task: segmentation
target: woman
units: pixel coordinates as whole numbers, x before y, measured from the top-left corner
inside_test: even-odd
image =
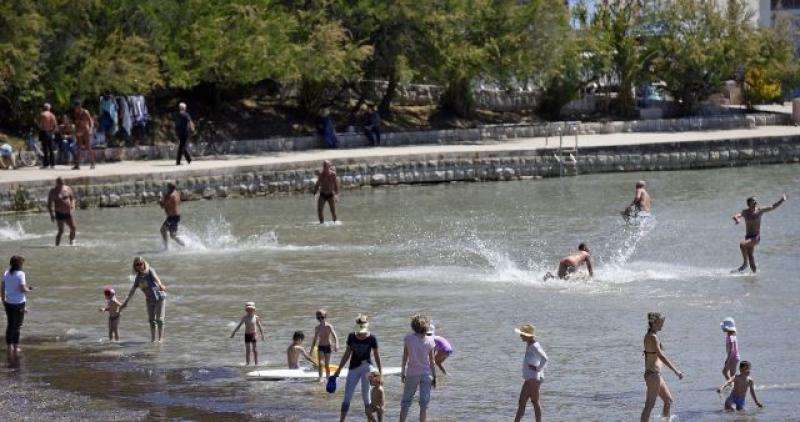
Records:
[[[430,323],[427,317],[420,315],[415,315],[411,321],[412,334],[407,335],[404,340],[404,347],[401,368],[401,381],[405,384],[401,404],[400,422],[405,422],[410,406],[418,387],[420,392],[419,404],[420,408],[420,422],[425,422],[427,409],[430,399],[431,389],[436,386],[435,363],[435,343],[433,337],[427,335],[430,328]]]
[[[26,275],[22,270],[24,258],[20,256],[12,256],[10,260],[10,267],[3,277],[0,288],[0,297],[3,303],[7,318],[6,341],[8,347],[7,352],[9,356],[15,355],[21,350],[19,347],[20,329],[23,323],[26,303],[26,293],[31,292],[33,288],[26,285]]]
[[[165,314],[165,307],[166,289],[157,275],[154,269],[150,267],[143,257],[136,257],[133,262],[133,271],[135,275],[134,282],[127,297],[121,306],[121,310],[126,308],[129,301],[137,288],[141,289],[145,296],[148,316],[151,333],[151,342],[156,342],[156,328],[158,328],[158,342],[163,342],[163,325]]]
[[[541,422],[542,418],[541,407],[539,401],[539,393],[541,384],[544,377],[544,369],[548,361],[548,357],[537,340],[535,334],[536,327],[528,322],[514,330],[527,345],[525,354],[522,365],[522,373],[524,380],[520,393],[515,422],[519,422],[524,415],[526,406],[528,401],[532,403],[534,410],[536,422]]]
[[[644,378],[647,388],[645,405],[641,415],[641,422],[648,422],[657,397],[661,397],[664,405],[662,414],[664,418],[670,419],[670,410],[672,399],[670,392],[661,374],[662,363],[673,371],[679,379],[683,379],[683,374],[679,371],[674,366],[664,354],[660,341],[656,334],[663,328],[665,317],[660,313],[651,311],[648,315],[648,322],[649,328],[647,333],[644,337],[644,345],[645,367]]]
[[[360,381],[363,402],[365,407],[365,411],[369,418],[368,410],[370,405],[369,382],[368,377],[372,367],[370,352],[373,353],[378,372],[382,374],[382,369],[377,340],[369,331],[368,315],[360,314],[357,318],[354,332],[350,333],[347,338],[347,346],[338,368],[332,377],[338,377],[347,360],[350,359],[349,371],[346,379],[345,392],[341,408],[340,422],[345,421],[356,386]]]

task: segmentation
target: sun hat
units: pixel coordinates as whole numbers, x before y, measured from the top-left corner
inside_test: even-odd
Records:
[[[254,302],[246,302],[245,304],[245,308],[251,308],[255,310],[256,309],[255,304]]]
[[[331,394],[333,394],[336,390],[336,376],[331,375],[328,379],[328,381],[326,387],[326,391]]]
[[[426,333],[427,335],[431,335],[431,336],[435,334],[435,325],[432,323],[431,323]]]
[[[516,333],[523,336],[530,337],[535,337],[535,331],[536,329],[534,325],[529,323],[526,323],[519,327],[514,329],[515,333]]]
[[[369,334],[369,322],[363,322],[359,323],[356,323],[354,330],[355,334]]]
[[[720,325],[722,330],[726,332],[736,332],[735,322],[733,318],[731,317],[727,317],[722,321]]]

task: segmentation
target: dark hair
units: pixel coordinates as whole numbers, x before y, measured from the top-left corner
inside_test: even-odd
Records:
[[[586,244],[584,243],[580,243],[578,247],[579,250],[585,250],[586,248]]]
[[[750,202],[756,202],[756,198],[753,196],[747,198],[746,203],[749,205]]]
[[[304,340],[305,337],[303,332],[301,331],[295,331],[293,335],[293,341]]]
[[[15,255],[10,258],[10,264],[9,273],[14,273],[22,270],[23,264],[25,260],[22,256],[19,256]]]
[[[651,328],[655,322],[665,320],[665,316],[661,313],[657,312],[650,312],[647,314],[648,322],[648,327]]]
[[[741,369],[749,368],[751,367],[751,363],[749,361],[745,360],[740,362],[739,367]]]

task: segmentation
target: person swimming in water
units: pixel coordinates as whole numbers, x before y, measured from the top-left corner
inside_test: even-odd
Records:
[[[746,270],[749,264],[751,271],[755,274],[757,269],[754,257],[754,252],[755,248],[760,242],[760,234],[761,218],[764,213],[772,211],[780,206],[789,197],[784,193],[779,200],[770,206],[764,207],[759,207],[755,197],[748,198],[746,202],[748,207],[732,217],[737,225],[744,218],[746,231],[745,238],[740,244],[740,249],[743,259],[743,264],[734,272],[742,272]]]
[[[593,277],[593,269],[591,259],[590,251],[588,247],[585,243],[581,243],[578,247],[579,252],[576,254],[564,257],[560,260],[557,274],[558,278],[565,280],[569,279],[570,275],[576,272],[579,266],[585,263],[589,273],[589,277]],[[547,272],[544,277],[544,282],[555,277],[551,272]]]
[[[650,215],[651,207],[651,199],[649,194],[646,189],[646,182],[640,179],[636,184],[635,196],[633,200],[625,210],[621,212],[624,220],[628,222],[632,219],[642,217],[647,217]]]

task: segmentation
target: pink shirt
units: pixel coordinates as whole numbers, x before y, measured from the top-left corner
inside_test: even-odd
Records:
[[[730,360],[732,359],[739,360],[740,356],[738,348],[738,344],[736,335],[731,335],[726,337],[726,349],[728,356],[727,358]]]
[[[430,336],[424,335],[410,334],[405,337],[404,344],[408,352],[408,360],[406,364],[405,376],[429,375],[432,375],[431,367],[430,354],[435,348],[434,339]]]

